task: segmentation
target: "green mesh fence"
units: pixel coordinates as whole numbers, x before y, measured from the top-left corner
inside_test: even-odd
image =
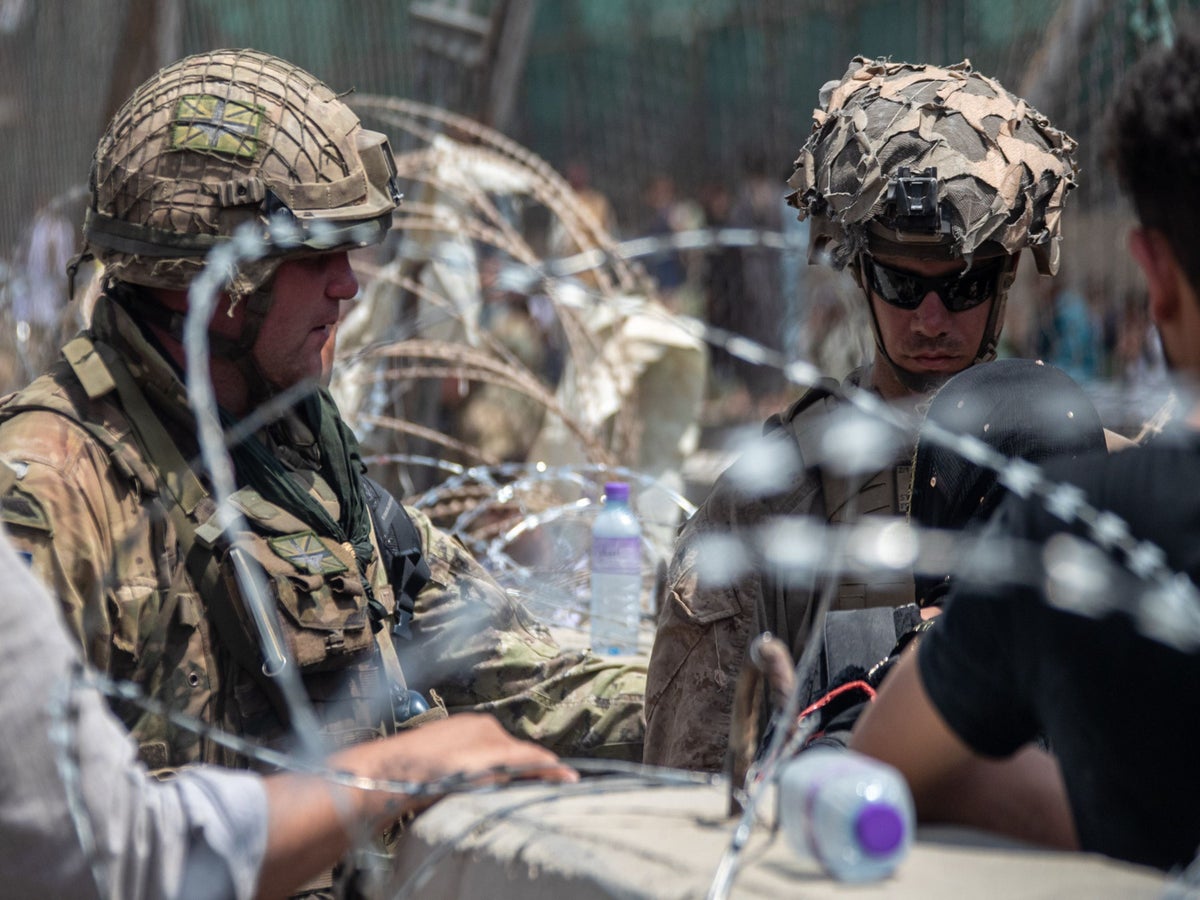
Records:
[[[1171,20],[1195,0],[646,0],[539,0],[512,115],[502,129],[561,169],[573,161],[587,164],[593,185],[610,197],[623,235],[640,234],[649,216],[643,192],[655,175],[668,175],[682,196],[700,198],[739,181],[750,161],[781,182],[807,131],[818,88],[840,74],[855,53],[945,63],[966,57],[1040,108],[1080,141],[1083,172],[1065,219],[1067,272],[1084,273],[1107,293],[1098,303],[1120,308],[1136,283],[1119,247],[1127,221],[1101,158],[1100,138],[1104,109],[1122,74],[1143,49],[1168,33]],[[0,152],[6,176],[0,183],[0,274],[5,315],[23,317],[28,295],[49,296],[64,304],[65,280],[29,293],[23,280],[30,265],[56,264],[62,252],[46,253],[44,234],[78,226],[91,150],[116,100],[161,63],[190,52],[225,46],[253,46],[294,60],[339,89],[413,97],[471,115],[482,115],[489,82],[475,62],[488,56],[485,37],[430,24],[428,10],[488,22],[500,0],[413,2],[378,0],[0,0]],[[1033,298],[1036,288],[1017,286],[1011,337],[1028,349],[1037,316],[1021,313],[1022,296]]]

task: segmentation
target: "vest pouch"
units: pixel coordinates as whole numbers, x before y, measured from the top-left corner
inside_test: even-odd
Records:
[[[300,669],[305,673],[344,668],[372,651],[374,639],[369,620],[366,592],[351,549],[309,531],[268,537],[251,532],[240,533],[235,545],[260,567],[277,611],[283,638]],[[231,595],[238,599],[239,616],[247,627],[252,622],[234,572],[231,553],[222,553],[221,566],[222,577]]]

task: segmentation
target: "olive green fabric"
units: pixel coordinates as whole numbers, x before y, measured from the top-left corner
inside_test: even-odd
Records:
[[[372,542],[372,526],[363,494],[361,474],[364,469],[356,438],[341,418],[329,393],[322,388],[302,400],[295,412],[317,436],[319,472],[338,498],[342,498],[340,516],[335,520],[324,507],[290,475],[278,456],[272,453],[264,442],[249,435],[230,449],[239,481],[255,488],[262,497],[298,517],[312,528],[340,543],[348,543],[352,546],[360,574],[364,575],[374,553]],[[374,627],[379,627],[385,612],[367,582],[366,590]]]
[[[321,390],[302,401],[297,411],[309,428],[319,436],[318,445],[320,449],[319,471],[339,498],[350,498],[343,502],[341,516],[334,521],[319,502],[292,478],[279,458],[271,453],[265,444],[251,435],[231,448],[230,453],[234,462],[239,482],[256,489],[261,496],[295,515],[314,529],[353,546],[358,561],[365,566],[373,554],[370,540],[371,526],[366,506],[362,499],[361,473],[363,469],[356,439],[340,418],[333,402],[326,391]]]

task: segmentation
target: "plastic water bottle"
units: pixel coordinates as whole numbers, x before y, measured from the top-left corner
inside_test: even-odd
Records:
[[[637,647],[641,602],[641,532],[639,523],[629,507],[629,485],[621,482],[608,482],[605,486],[604,507],[594,521],[592,536],[591,571],[591,640],[593,652],[602,655],[635,654]]]
[[[908,853],[914,835],[915,817],[911,793],[902,776],[892,767],[861,754],[829,748],[816,748],[800,754],[785,765],[780,774],[779,804],[782,827],[793,850],[804,859],[815,859],[826,873],[839,881],[856,882],[879,880],[888,877]]]

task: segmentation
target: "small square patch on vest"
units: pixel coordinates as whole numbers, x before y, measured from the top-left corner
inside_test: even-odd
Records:
[[[176,150],[196,150],[252,159],[256,158],[258,147],[257,139],[265,113],[264,108],[213,95],[186,95],[177,102],[172,123],[170,146]]]
[[[0,498],[0,520],[9,525],[15,525],[52,533],[51,524],[40,502],[33,496],[17,488],[14,488]]]
[[[336,574],[347,571],[348,567],[337,558],[330,549],[323,544],[313,531],[268,538],[268,542],[274,552],[300,570],[313,574],[327,575]]]

